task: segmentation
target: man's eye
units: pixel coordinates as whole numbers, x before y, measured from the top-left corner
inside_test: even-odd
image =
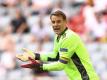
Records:
[[[62,21],[58,20],[57,23],[60,23]]]
[[[55,21],[52,21],[52,23],[55,23]]]

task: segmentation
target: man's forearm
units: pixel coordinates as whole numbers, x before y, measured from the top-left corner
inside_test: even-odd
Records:
[[[67,64],[62,63],[58,61],[59,62],[55,62],[47,64],[43,64],[43,70],[50,71],[59,71],[64,69],[66,65]]]

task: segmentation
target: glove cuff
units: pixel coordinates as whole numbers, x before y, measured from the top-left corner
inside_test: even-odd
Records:
[[[40,60],[40,54],[39,53],[35,53],[35,60]]]

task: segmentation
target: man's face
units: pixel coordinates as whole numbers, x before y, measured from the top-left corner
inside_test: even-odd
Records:
[[[64,20],[62,16],[56,16],[52,15],[51,20],[53,29],[56,34],[58,35],[62,34],[60,33],[63,32],[66,27],[66,20]]]

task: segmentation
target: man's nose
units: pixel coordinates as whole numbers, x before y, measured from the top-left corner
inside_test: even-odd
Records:
[[[55,23],[54,26],[57,26],[59,24]]]

